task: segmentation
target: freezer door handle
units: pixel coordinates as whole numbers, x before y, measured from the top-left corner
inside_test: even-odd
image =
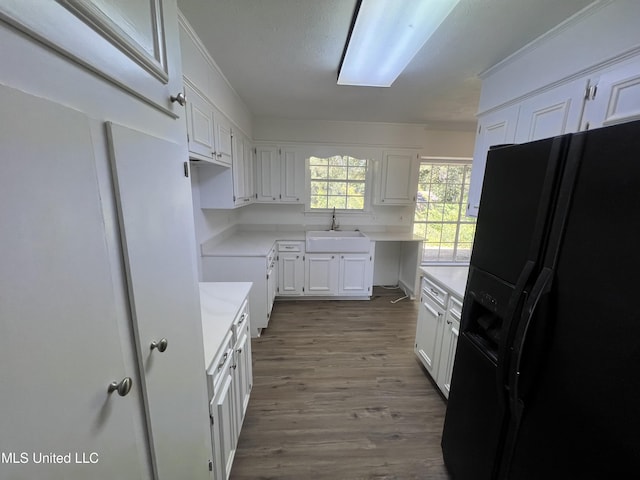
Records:
[[[508,386],[509,390],[509,406],[511,414],[511,419],[504,444],[504,449],[498,479],[505,480],[509,478],[509,472],[523,411],[525,407],[524,402],[519,393],[520,369],[524,345],[526,341],[528,332],[537,307],[541,298],[550,291],[554,273],[552,268],[544,267],[539,275],[523,308],[521,317],[517,327],[513,342]]]
[[[525,288],[528,284],[536,266],[536,262],[529,260],[524,266],[519,276],[509,301],[508,307],[503,326],[505,334],[504,334],[499,347],[498,358],[497,382],[498,388],[501,393],[499,398],[503,399],[504,392],[503,387],[508,384],[510,367],[510,352],[509,347],[512,343],[513,334],[512,331],[515,326],[514,320],[518,314],[518,306],[521,305],[523,293]]]
[[[512,345],[512,358],[509,377],[509,388],[511,404],[514,408],[514,414],[518,407],[520,370],[524,346],[531,323],[536,309],[542,296],[549,292],[554,274],[553,268],[544,267],[539,275],[532,289],[531,294],[524,306],[520,320],[518,324]]]

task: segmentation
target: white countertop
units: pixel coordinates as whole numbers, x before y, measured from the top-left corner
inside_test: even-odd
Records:
[[[279,240],[292,240],[305,241],[305,231],[269,231],[247,230],[236,232],[221,241],[215,238],[201,244],[201,252],[202,256],[232,256],[263,257],[267,256],[274,243]],[[414,235],[410,232],[362,232],[374,242],[392,241],[407,242],[419,242],[423,240],[421,237]]]
[[[263,257],[267,256],[274,243],[279,240],[296,240],[305,241],[305,231],[240,231],[219,242],[214,239],[207,241],[201,245],[201,250],[202,256],[252,256]]]
[[[244,300],[248,295],[252,285],[252,282],[201,282],[199,285],[203,335],[205,370],[209,367],[240,309]]]
[[[469,269],[469,266],[426,266],[420,268],[421,273],[427,276],[441,287],[462,300],[464,297]]]
[[[413,242],[422,242],[423,238],[416,235],[410,232],[370,232],[372,233],[363,232],[367,236],[374,242],[390,241]]]

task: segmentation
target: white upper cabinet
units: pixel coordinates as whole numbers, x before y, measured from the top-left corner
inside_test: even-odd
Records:
[[[474,152],[469,192],[469,199],[467,207],[467,215],[473,216],[477,216],[488,149],[495,145],[514,143],[519,112],[520,108],[519,105],[513,105],[481,117],[478,121],[479,125]]]
[[[256,154],[256,201],[266,203],[303,203],[304,179],[304,161],[302,153],[297,149],[289,147],[263,146],[257,146],[255,150]]]
[[[636,57],[630,61],[627,61],[605,71],[597,78],[591,80],[592,87],[589,100],[586,104],[582,125],[583,130],[601,127],[640,119],[640,59]]]
[[[85,0],[45,1],[2,0],[0,8],[1,16],[14,26],[61,54],[66,59],[87,67],[91,72],[121,89],[121,93],[137,98],[174,119],[183,116],[183,108],[177,98],[182,92],[182,84],[177,19],[176,2],[168,0],[154,0],[139,2]]]
[[[231,167],[232,163],[233,147],[233,132],[230,122],[206,99],[187,83],[185,83],[185,91],[187,114],[187,134],[190,158]]]
[[[214,124],[213,107],[191,87],[185,83],[185,92],[186,96],[188,144],[190,157],[198,160],[215,161],[215,147]]]
[[[586,79],[581,78],[525,100],[520,107],[519,118],[516,131],[515,143],[522,143],[555,136],[567,133],[573,133],[580,130],[580,121],[585,99]]]
[[[417,190],[419,163],[419,154],[415,151],[399,151],[388,151],[384,152],[383,157],[376,170],[376,186],[374,198],[374,204],[383,205],[410,205],[415,203]]]
[[[221,113],[214,109],[214,128],[216,147],[215,152],[218,162],[224,165],[230,166],[232,165],[233,145],[233,132],[230,122]]]

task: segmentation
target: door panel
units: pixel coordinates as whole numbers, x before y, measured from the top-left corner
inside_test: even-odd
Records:
[[[140,390],[135,373],[136,366],[123,363],[123,351],[132,347],[121,343],[117,326],[125,320],[119,318],[107,245],[104,218],[88,118],[74,110],[0,86],[3,104],[0,114],[0,156],[3,166],[0,182],[0,301],[0,381],[4,387],[0,390],[0,452],[28,452],[29,464],[0,464],[0,478],[104,479],[145,477],[146,440],[136,435],[135,426],[141,423]],[[76,454],[97,452],[98,463],[61,465],[35,464],[31,454],[70,453],[74,463]],[[134,378],[133,388],[126,397],[106,393],[108,384],[128,376]]]
[[[150,425],[151,444],[158,476],[162,478],[209,478],[208,463],[212,455],[208,429],[207,394],[204,375],[203,348],[199,300],[195,262],[193,217],[189,179],[184,176],[182,165],[188,154],[182,146],[108,122],[107,127],[111,142],[111,157],[115,180],[131,307],[143,380],[143,386]],[[168,339],[168,348],[163,352],[149,347],[163,338]]]

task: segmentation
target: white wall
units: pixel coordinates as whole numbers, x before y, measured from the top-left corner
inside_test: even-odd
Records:
[[[491,77],[491,82],[483,82],[478,112],[482,113],[536,90],[562,80],[585,75],[591,70],[605,65],[612,59],[624,54],[637,52],[640,47],[640,29],[637,24],[640,17],[640,0],[601,0],[538,39],[482,74],[483,80]]]
[[[235,128],[239,129],[249,138],[253,138],[252,116],[250,111],[221,71],[200,40],[184,16],[179,12],[178,16],[182,59],[183,74],[220,111],[232,124]]]

